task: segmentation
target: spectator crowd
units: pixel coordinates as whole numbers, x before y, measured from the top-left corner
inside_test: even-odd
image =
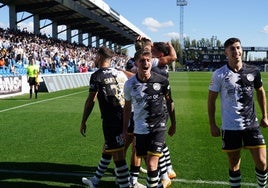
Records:
[[[94,61],[97,51],[96,47],[88,47],[82,44],[79,44],[75,42],[71,43],[64,40],[58,39],[50,38],[45,35],[34,35],[34,34],[24,30],[13,30],[0,28],[0,75],[4,76],[7,75],[9,76],[14,75],[26,75],[26,69],[29,64],[29,56],[33,55],[37,66],[39,66],[41,74],[62,73],[72,73],[93,71],[96,69]],[[111,65],[115,67],[124,68],[127,61],[130,58],[124,55],[117,54],[113,57]]]

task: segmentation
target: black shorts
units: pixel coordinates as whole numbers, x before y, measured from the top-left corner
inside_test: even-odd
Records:
[[[253,148],[264,147],[266,146],[264,137],[263,136],[261,132],[259,127],[257,127],[255,128],[243,130],[239,130],[235,131],[231,130],[222,130],[222,150],[227,152],[229,151],[238,150],[242,148],[242,147],[247,148]]]
[[[30,86],[35,85],[37,85],[36,78],[37,77],[29,77],[28,80],[28,82]]]
[[[123,131],[123,125],[121,120],[121,122],[109,121],[103,121],[103,132],[105,141],[104,150],[107,152],[112,152],[125,149],[124,148],[124,142],[121,136]]]
[[[148,134],[135,134],[136,140],[136,145],[135,145],[137,156],[142,157],[146,156],[149,154],[159,156],[163,155],[162,154],[162,152],[165,141],[165,130],[161,131],[152,132]]]

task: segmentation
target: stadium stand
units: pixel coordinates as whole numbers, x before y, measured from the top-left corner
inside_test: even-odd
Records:
[[[146,36],[146,35],[103,1],[87,0],[81,0],[77,1],[69,0],[64,1],[56,0],[30,0],[26,1],[22,0],[13,1],[5,0],[0,0],[0,9],[4,7],[8,6],[9,10],[9,29],[5,30],[0,28],[0,49],[7,49],[8,53],[4,58],[4,66],[0,62],[1,76],[25,74],[25,69],[28,63],[27,56],[30,54],[34,54],[42,74],[59,73],[75,73],[81,71],[93,71],[95,68],[93,61],[96,50],[101,45],[100,40],[102,40],[102,44],[107,45],[119,54],[122,46],[133,44],[138,35]],[[18,24],[29,18],[33,18],[33,34],[23,28],[19,28]],[[66,25],[66,41],[57,38],[62,31],[58,31],[58,25]],[[118,55],[114,60],[113,64],[116,66],[118,65],[122,67],[127,57]],[[41,30],[48,26],[52,26],[51,38],[41,34]],[[72,43],[72,30],[78,30],[77,36],[78,41]],[[29,16],[20,19],[16,13],[27,12]],[[40,27],[40,20],[49,20],[52,22]],[[95,47],[92,47],[92,37],[95,37]],[[87,46],[82,42],[88,40]],[[86,39],[82,34],[86,34]]]
[[[95,56],[97,48],[89,47],[75,43],[69,43],[65,41],[59,39],[55,39],[49,38],[44,35],[39,35],[37,36],[32,33],[25,31],[16,30],[12,30],[0,28],[0,49],[7,51],[4,56],[3,54],[4,64],[0,68],[0,75],[4,76],[21,75],[26,75],[26,68],[28,65],[28,57],[33,54],[36,60],[37,65],[39,65],[41,74],[51,74],[55,73],[59,74],[66,73],[73,73],[82,72],[81,66],[84,66],[83,72],[94,71],[96,68],[93,60]],[[113,60],[113,66],[123,68],[129,57],[124,55],[117,55]]]

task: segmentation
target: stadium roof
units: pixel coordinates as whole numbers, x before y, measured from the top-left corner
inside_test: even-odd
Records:
[[[99,36],[100,39],[104,39],[113,43],[124,46],[124,45],[133,44],[133,43],[137,36],[141,35],[146,36],[145,34],[132,24],[128,21],[121,15],[110,7],[104,2],[101,0],[36,0],[0,0],[3,5],[14,5],[16,9],[15,12],[28,12],[34,15],[39,15],[39,20],[48,19],[58,24],[56,25],[66,25],[69,29],[73,30],[77,29],[83,33],[90,33],[94,36]]]

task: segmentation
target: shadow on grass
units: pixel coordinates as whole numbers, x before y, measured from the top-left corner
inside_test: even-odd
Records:
[[[85,176],[93,176],[97,167],[89,167],[77,165],[69,164],[43,163],[35,163],[27,162],[29,163],[9,162],[0,162],[0,187],[7,188],[15,188],[19,187],[28,188],[56,188],[67,187],[78,188],[87,187],[81,182],[81,178]],[[101,181],[101,187],[108,187],[110,188],[115,187],[114,178],[112,178],[113,174],[113,169],[109,168],[105,174],[109,176],[109,181]]]

